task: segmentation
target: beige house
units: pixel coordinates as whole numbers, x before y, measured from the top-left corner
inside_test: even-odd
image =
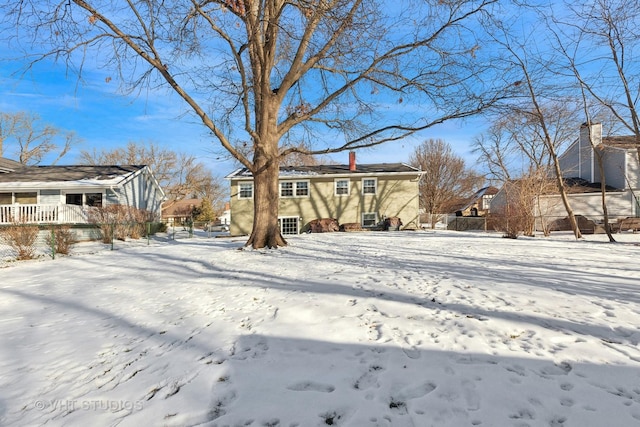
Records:
[[[279,186],[280,190],[279,207],[279,223],[283,234],[298,234],[309,230],[309,224],[313,219],[334,218],[339,224],[358,223],[365,229],[379,226],[386,218],[399,217],[402,221],[402,228],[418,228],[419,202],[418,182],[422,172],[415,168],[401,163],[365,164],[357,166],[354,153],[350,153],[350,161],[348,165],[293,166],[280,168]],[[251,233],[253,222],[253,176],[245,169],[239,169],[227,176],[231,187],[231,222],[230,231],[232,235],[245,235]]]

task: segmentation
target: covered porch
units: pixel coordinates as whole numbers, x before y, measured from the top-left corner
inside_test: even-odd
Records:
[[[66,204],[13,204],[11,205],[0,205],[0,225],[16,223],[25,224],[25,223],[38,224],[83,224],[88,223],[88,216],[87,211],[83,206]]]

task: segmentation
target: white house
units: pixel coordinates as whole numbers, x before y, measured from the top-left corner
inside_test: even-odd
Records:
[[[613,218],[640,217],[640,164],[635,136],[618,136],[602,137],[602,124],[585,124],[581,126],[579,138],[559,157],[563,178],[579,185],[580,191],[570,191],[569,196],[572,209],[576,215],[582,215],[596,221],[603,220],[603,213],[601,197],[601,185],[603,178],[600,173],[597,156],[601,155],[606,187],[606,202],[609,215]],[[563,205],[557,202],[558,195],[552,196],[541,196],[549,199],[547,203],[557,207],[548,212],[566,216]]]
[[[562,175],[566,186],[568,199],[574,214],[583,216],[597,223],[603,221],[602,195],[601,186],[603,179],[606,186],[605,198],[609,217],[612,222],[630,217],[640,217],[640,164],[635,136],[622,136],[602,137],[602,124],[581,125],[579,136],[559,158]],[[538,201],[534,205],[536,210],[535,215],[538,220],[543,220],[548,223],[564,218],[568,215],[558,193],[540,195]],[[497,208],[506,206],[508,188],[516,183],[507,183],[493,199],[492,206]],[[601,156],[604,174],[600,173],[597,155]]]
[[[7,159],[0,159],[0,224],[15,222],[50,223],[87,223],[87,208],[114,205],[125,205],[148,211],[160,220],[161,204],[165,196],[149,167],[142,165],[96,166],[81,165],[65,166],[25,166]]]

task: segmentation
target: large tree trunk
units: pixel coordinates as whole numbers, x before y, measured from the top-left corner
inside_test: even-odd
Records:
[[[250,236],[245,245],[258,249],[266,247],[270,249],[288,245],[286,241],[281,234],[278,224],[279,188],[279,164],[276,157],[267,156],[257,151],[255,160],[255,164],[259,165],[254,174],[254,215],[253,228]]]

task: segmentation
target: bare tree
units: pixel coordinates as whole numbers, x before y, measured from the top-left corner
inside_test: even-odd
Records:
[[[640,118],[638,109],[640,100],[640,62],[637,57],[640,34],[640,5],[637,1],[627,0],[597,0],[581,6],[567,3],[566,7],[570,14],[568,18],[562,19],[556,18],[556,41],[565,56],[569,60],[570,68],[583,90],[601,106],[609,111],[621,125],[633,134],[640,162]]]
[[[437,221],[437,214],[447,213],[444,209],[453,200],[469,197],[483,184],[484,178],[466,167],[464,159],[454,154],[450,145],[441,139],[430,139],[417,146],[408,163],[424,172],[419,183],[420,201],[421,208],[430,215],[432,228],[434,228]]]
[[[560,116],[557,109],[552,107],[560,100],[561,104],[565,104],[566,94],[557,75],[549,72],[555,58],[549,55],[537,46],[536,40],[532,34],[522,36],[510,30],[511,23],[494,20],[494,40],[504,54],[503,61],[505,72],[512,73],[512,78],[518,83],[514,85],[521,89],[520,97],[511,99],[508,104],[503,106],[503,110],[515,111],[518,116],[523,117],[531,132],[528,136],[529,140],[539,141],[542,145],[535,143],[531,147],[540,146],[544,148],[543,156],[548,156],[551,173],[557,183],[557,189],[568,216],[570,225],[577,240],[582,236],[569,200],[559,161],[559,141],[563,140],[553,133],[553,129],[562,129],[562,126],[554,126],[562,123],[555,119]],[[530,157],[531,161],[536,161],[534,157]],[[524,154],[529,151],[523,150]]]
[[[598,112],[606,112],[634,136],[637,155],[640,163],[640,121],[638,113],[638,101],[640,97],[640,66],[634,55],[640,34],[637,29],[640,24],[640,6],[636,1],[614,0],[598,0],[590,4],[581,6],[569,5],[565,10],[569,12],[569,17],[548,19],[550,32],[553,36],[554,44],[564,61],[565,67],[575,78],[579,86],[586,126],[591,126]],[[615,242],[610,225],[608,208],[606,201],[606,179],[601,150],[595,146],[590,130],[589,139],[599,169],[604,226],[610,242]]]
[[[493,120],[490,127],[476,138],[474,142],[474,150],[486,168],[492,179],[504,181],[530,174],[532,170],[549,171],[553,162],[545,138],[544,133],[536,114],[532,112],[528,103],[511,104],[497,110],[497,114],[491,116]],[[550,101],[540,107],[546,122],[551,141],[557,153],[570,142],[575,135],[576,107],[572,102]]]
[[[299,151],[294,151],[289,155],[282,159],[279,163],[283,166],[302,166],[300,165],[311,166],[318,165],[324,163],[319,156],[315,156],[308,154],[312,149],[309,144],[302,143],[300,144],[292,144],[287,147],[290,148],[297,148]],[[282,144],[283,147],[287,146],[287,144]]]
[[[0,113],[0,156],[8,154],[16,156],[19,162],[25,165],[37,165],[49,156],[55,156],[50,164],[55,164],[68,153],[72,147],[80,142],[74,132],[64,132],[53,126],[42,122],[38,115],[25,112],[16,113]]]
[[[474,150],[478,155],[480,162],[485,165],[491,179],[505,183],[514,183],[527,188],[518,189],[518,197],[522,194],[536,198],[537,202],[526,202],[535,209],[538,224],[547,235],[546,225],[548,221],[544,217],[549,211],[539,203],[539,197],[549,193],[549,178],[554,177],[553,158],[548,148],[550,142],[558,153],[575,138],[575,124],[580,113],[575,103],[564,101],[551,101],[540,107],[550,139],[546,139],[538,114],[526,109],[526,103],[522,106],[515,105],[500,110],[489,129],[475,139]],[[512,205],[525,206],[524,201]],[[513,209],[509,212],[520,212],[520,209]]]
[[[88,164],[112,165],[117,164],[148,165],[151,169],[159,184],[163,189],[168,198],[168,203],[190,197],[201,198],[207,198],[217,210],[221,210],[224,204],[226,192],[223,183],[216,177],[200,162],[194,156],[175,152],[171,150],[162,148],[153,142],[143,143],[130,142],[124,147],[116,148],[112,150],[90,151],[83,150],[80,154],[81,161]]]
[[[536,229],[536,220],[547,236],[549,232],[548,222],[545,218],[544,210],[552,208],[549,204],[544,205],[540,203],[540,195],[548,194],[555,184],[544,169],[538,169],[533,167],[516,179],[505,182],[503,188],[504,194],[500,204],[492,203],[491,221],[497,230],[503,232],[504,236],[515,239],[521,235],[533,236]]]
[[[286,246],[277,223],[279,161],[291,153],[324,154],[395,141],[444,121],[476,114],[495,98],[494,79],[482,77],[492,63],[479,57],[492,54],[490,49],[482,49],[482,31],[476,20],[497,0],[415,1],[403,7],[391,7],[387,1],[337,0],[132,0],[122,3],[103,0],[24,0],[19,2],[4,0],[1,7],[12,45],[29,38],[41,51],[35,54],[34,61],[52,57],[66,61],[74,71],[95,61],[113,72],[127,90],[136,91],[145,88],[168,87],[181,98],[219,144],[252,173],[254,180],[254,225],[247,243],[255,248]],[[315,143],[313,150],[280,145],[283,138],[296,133]],[[238,149],[238,141],[248,141],[249,155]],[[407,114],[409,110],[425,111],[423,117]]]

